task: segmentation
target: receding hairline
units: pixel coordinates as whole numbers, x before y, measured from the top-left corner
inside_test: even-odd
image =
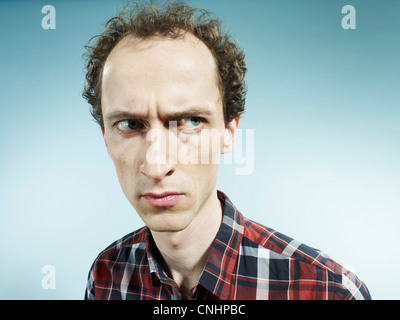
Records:
[[[139,36],[135,34],[131,33],[124,36],[117,42],[105,60],[104,64],[106,63],[110,55],[112,55],[116,48],[127,47],[133,44],[136,50],[145,50],[156,44],[157,42],[174,40],[187,42],[191,42],[196,46],[198,45],[204,47],[206,51],[210,53],[213,58],[215,65],[217,65],[217,61],[215,55],[212,51],[203,40],[199,38],[194,34],[188,31],[182,29],[177,31],[177,33],[169,34],[163,34],[157,33],[153,35],[145,36]]]
[[[145,50],[150,48],[160,41],[167,41],[171,40],[176,41],[189,41],[196,45],[202,46],[210,55],[212,59],[213,63],[214,75],[214,79],[219,90],[220,94],[220,99],[223,100],[223,87],[222,82],[218,68],[218,62],[216,57],[214,53],[210,49],[205,42],[200,39],[195,35],[185,30],[181,29],[176,31],[176,37],[174,32],[174,34],[157,34],[146,36],[138,36],[134,34],[128,34],[121,38],[113,48],[110,52],[108,56],[103,63],[100,75],[100,84],[99,82],[100,97],[102,93],[103,80],[105,68],[111,56],[116,55],[116,48],[119,50],[123,49],[130,50],[132,49],[131,45],[134,44],[135,46],[135,50]]]

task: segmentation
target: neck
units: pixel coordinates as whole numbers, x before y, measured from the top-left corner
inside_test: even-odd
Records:
[[[214,197],[206,201],[187,228],[178,232],[159,232],[151,231],[154,241],[166,264],[170,274],[179,287],[182,292],[186,294],[191,289],[197,285],[197,281],[205,265],[210,247],[215,238],[220,226],[222,218],[222,211],[221,204],[214,192]]]

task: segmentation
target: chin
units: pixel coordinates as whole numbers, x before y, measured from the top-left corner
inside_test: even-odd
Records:
[[[183,225],[182,223],[171,223],[165,222],[167,223],[161,223],[153,222],[151,223],[146,223],[146,226],[151,230],[155,232],[174,232],[174,233],[182,231],[186,229],[188,225],[188,224]]]
[[[162,232],[169,233],[176,233],[184,230],[186,228],[180,228],[176,226],[170,226],[168,227],[164,226],[150,225],[152,226],[148,225],[147,226],[151,231],[155,232],[164,233]]]
[[[185,230],[192,221],[192,216],[188,213],[171,213],[165,212],[163,213],[152,213],[142,216],[141,217],[144,222],[149,229],[156,232],[179,232]]]

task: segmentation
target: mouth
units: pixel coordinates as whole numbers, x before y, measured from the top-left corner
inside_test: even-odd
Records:
[[[184,193],[168,192],[158,194],[154,193],[147,193],[142,195],[142,198],[149,204],[156,207],[167,207],[175,205],[184,197]]]

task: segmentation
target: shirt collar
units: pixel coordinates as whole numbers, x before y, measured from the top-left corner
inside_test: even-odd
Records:
[[[198,283],[221,299],[225,300],[229,293],[234,268],[237,263],[239,252],[244,230],[244,221],[243,217],[230,200],[223,192],[218,191],[218,198],[223,205],[224,209],[222,223],[215,239],[211,247],[205,267],[198,281]]]
[[[238,259],[240,245],[242,240],[244,229],[244,221],[243,217],[230,200],[223,192],[217,190],[217,195],[223,207],[223,217],[221,225],[216,237],[211,246],[208,256],[206,264],[199,278],[198,283],[206,289],[211,292],[219,298],[225,300],[229,293],[233,271]],[[174,284],[174,282],[166,273],[158,262],[161,255],[155,245],[148,228],[147,227],[146,246],[146,251],[149,264],[150,274],[156,274],[160,281],[165,283]]]
[[[167,284],[174,285],[175,283],[167,274],[159,262],[163,261],[161,254],[155,244],[150,231],[148,227],[146,227],[146,253],[149,265],[150,275],[153,275],[152,279],[153,285],[157,278],[162,282]]]

